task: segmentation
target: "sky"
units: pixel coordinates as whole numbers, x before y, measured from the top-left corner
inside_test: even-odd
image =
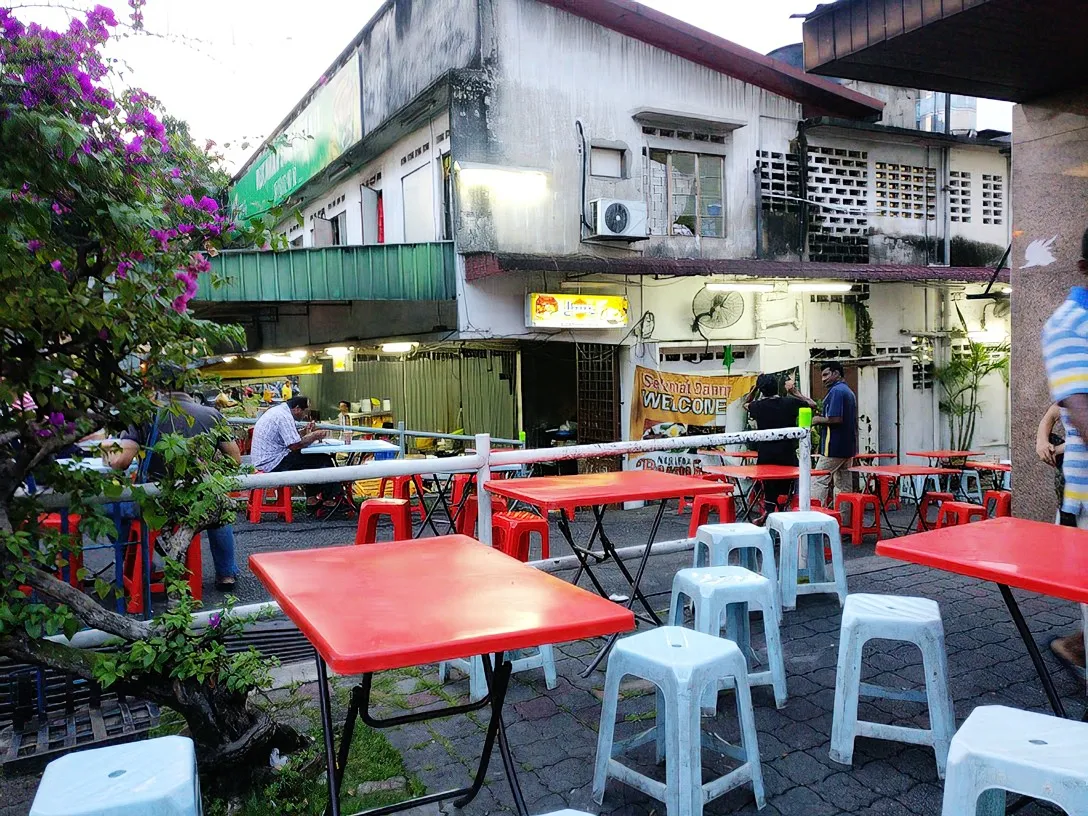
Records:
[[[107,52],[128,66],[124,79],[161,99],[170,115],[187,121],[198,140],[214,139],[225,155],[229,169],[237,169],[292,108],[382,4],[379,0],[228,0],[148,0],[144,10],[146,34],[120,35]],[[645,4],[761,53],[801,40],[801,20],[789,17],[813,10],[820,0],[641,0]],[[57,27],[66,25],[69,12],[51,5],[89,8],[95,4],[75,0],[0,0],[0,5],[12,7],[19,18]],[[1011,104],[979,100],[978,127],[1011,130]],[[128,7],[124,0],[97,0],[115,9],[119,19],[127,18]]]

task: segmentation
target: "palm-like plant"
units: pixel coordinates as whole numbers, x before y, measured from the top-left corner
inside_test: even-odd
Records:
[[[934,376],[941,388],[942,396],[939,405],[940,411],[948,417],[950,446],[957,450],[969,450],[974,438],[977,419],[983,407],[978,398],[982,381],[991,373],[1000,373],[1007,383],[1009,362],[1009,346],[1006,342],[997,346],[973,342],[969,342],[965,353],[955,356],[948,364],[934,369]]]

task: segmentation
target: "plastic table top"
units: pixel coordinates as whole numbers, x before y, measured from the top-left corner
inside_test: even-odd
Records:
[[[635,470],[603,473],[590,473],[562,476],[490,481],[485,486],[492,494],[527,503],[543,511],[568,509],[637,501],[653,501],[715,493],[721,493],[721,484],[699,478],[649,470]]]
[[[362,453],[399,452],[398,446],[382,440],[372,439],[360,439],[347,443],[324,440],[312,444],[301,449],[302,454],[311,454]]]
[[[1088,603],[1088,531],[1047,523],[1007,517],[993,519],[880,541],[876,548],[877,554],[1080,603]]]
[[[983,452],[977,451],[936,450],[935,450],[927,451],[907,452],[908,456],[931,459],[964,459],[983,455]]]
[[[933,475],[940,476],[957,475],[963,472],[959,469],[921,465],[884,465],[875,464],[871,465],[857,466],[849,468],[850,472],[879,476],[898,477],[924,476]]]
[[[249,565],[286,614],[308,638],[331,669],[340,674],[360,674],[624,632],[634,628],[634,615],[622,606],[542,572],[466,536],[456,535],[406,541],[254,554]]]
[[[799,478],[800,472],[799,467],[782,465],[765,464],[761,465],[708,466],[703,469],[707,472],[736,479],[746,479],[755,481],[791,479]],[[821,476],[828,475],[831,471],[823,470],[810,470],[810,476]]]
[[[970,465],[971,469],[983,471],[1003,472],[1011,472],[1012,468],[1011,464],[990,462],[971,462]]]

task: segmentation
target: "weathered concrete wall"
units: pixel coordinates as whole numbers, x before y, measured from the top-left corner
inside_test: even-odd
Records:
[[[647,201],[643,172],[647,138],[633,114],[646,108],[713,122],[727,121],[741,125],[726,136],[723,145],[708,144],[705,151],[726,153],[726,237],[717,238],[662,237],[633,248],[681,257],[746,257],[755,255],[754,168],[756,150],[765,142],[760,129],[772,130],[774,121],[786,122],[782,133],[775,132],[773,149],[783,150],[801,112],[797,104],[533,0],[482,0],[486,32],[491,25],[493,49],[480,72],[463,72],[454,80],[452,122],[454,160],[543,173],[544,183],[520,189],[516,182],[505,188],[461,188],[457,237],[461,251],[497,251],[551,254],[631,252],[625,245],[609,248],[580,243],[581,179],[577,119],[582,122],[587,141],[625,148],[628,170],[623,179],[587,178],[586,200],[604,197]],[[677,140],[675,148],[701,153],[698,140]]]
[[[1050,468],[1038,460],[1033,447],[1038,421],[1050,402],[1040,347],[1040,331],[1050,313],[1063,300],[1072,285],[1084,285],[1084,276],[1077,271],[1081,237],[1088,223],[1084,207],[1088,196],[1088,89],[1016,106],[1013,113],[1013,199],[1016,203],[1012,260],[1013,314],[1012,401],[1016,408],[1012,422],[1014,480],[1014,512],[1019,516],[1047,520],[1052,519],[1056,505]]]

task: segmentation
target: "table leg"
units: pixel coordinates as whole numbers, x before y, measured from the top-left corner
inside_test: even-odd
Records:
[[[438,474],[434,474],[437,493],[436,499],[428,509],[426,506],[421,488],[421,483],[416,484],[420,495],[420,501],[424,503],[425,514],[420,526],[419,534],[421,535],[428,524],[437,537],[443,535],[435,526],[434,515],[440,504],[445,510],[449,520],[446,535],[454,529],[455,517],[446,498],[447,492],[452,484],[453,474],[450,474],[444,484]]]
[[[666,504],[664,500],[659,503],[658,512],[652,525],[645,550],[642,555],[632,586],[632,595],[625,604],[626,608],[631,609],[637,596],[650,609],[648,602],[642,594],[639,585],[649,559],[653,543],[663,516]],[[592,662],[580,675],[586,679],[597,667],[609,653],[618,639],[618,633],[610,636],[606,643]],[[660,625],[660,620],[651,609],[651,615]]]
[[[340,816],[339,791],[340,776],[342,772],[337,768],[334,744],[333,730],[326,664],[322,657],[315,650],[318,676],[318,688],[320,711],[322,722],[327,768],[327,778],[329,801],[326,811],[332,816]]]
[[[607,591],[599,581],[589,566],[588,560],[591,558],[598,564],[604,561],[605,557],[599,556],[590,550],[586,550],[575,543],[569,525],[565,510],[561,510],[558,524],[561,532],[581,565],[572,583],[576,585],[583,569],[589,577],[596,591],[603,597],[608,597]],[[600,523],[598,518],[595,522],[595,527]]]
[[[1015,625],[1034,665],[1052,709],[1056,715],[1063,718],[1067,717],[1063,704],[1054,687],[1052,679],[1044,663],[1038,648],[1014,597],[1009,587],[1003,584],[998,584],[1003,599],[1013,619]]]
[[[597,527],[600,531],[603,551],[616,562],[617,566],[633,590],[632,598],[637,598],[646,610],[655,625],[662,625],[661,621],[649,602],[639,588],[642,573],[648,560],[649,546],[643,556],[636,575],[632,576],[617,553],[616,549],[605,533],[603,526],[604,508],[594,507],[593,511],[597,521]],[[648,544],[652,544],[664,513],[666,502],[662,501],[659,505],[658,513],[652,526]],[[632,603],[630,598],[627,606],[631,609]]]
[[[502,713],[502,699],[505,695],[512,667],[509,662],[503,662],[501,654],[496,654],[495,659],[499,669],[492,671],[490,658],[485,655],[482,660],[485,677],[488,687],[492,692],[492,721],[497,723],[497,735],[501,757],[514,800],[515,808],[519,816],[528,816],[528,811],[517,776],[517,771],[507,738]],[[501,696],[496,686],[501,682],[502,683]],[[463,806],[462,802],[454,802],[459,807]],[[500,674],[505,669],[505,678]],[[482,783],[482,772],[478,776]]]

